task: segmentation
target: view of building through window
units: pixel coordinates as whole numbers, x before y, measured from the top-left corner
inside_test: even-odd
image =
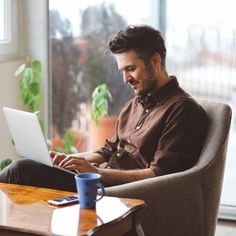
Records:
[[[63,1],[50,0],[50,39],[51,43],[52,95],[52,133],[53,147],[62,147],[61,140],[66,129],[73,130],[76,139],[75,146],[78,151],[84,151],[92,148],[91,140],[95,138],[91,134],[90,114],[91,94],[93,90],[98,84],[107,83],[114,99],[109,105],[109,111],[111,115],[117,115],[123,105],[133,94],[123,82],[114,60],[105,50],[107,40],[110,35],[129,24],[148,24],[154,26],[158,25],[153,14],[154,3],[163,3],[163,1],[154,0],[146,1],[114,1],[87,0],[75,1],[71,0]],[[167,69],[170,74],[176,75],[182,87],[194,96],[213,99],[229,103],[234,110],[236,102],[236,40],[235,15],[234,11],[236,3],[232,0],[219,1],[207,0],[190,1],[186,0],[167,0],[165,6],[166,12],[164,20],[167,52]],[[233,186],[236,180],[236,175],[233,169],[236,164],[234,156],[236,135],[235,118],[233,114],[222,199],[222,205],[236,205],[236,193]]]

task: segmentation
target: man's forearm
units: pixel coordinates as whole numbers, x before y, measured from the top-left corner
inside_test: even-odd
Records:
[[[105,168],[95,168],[96,172],[100,174],[101,174],[101,181],[105,183],[117,185],[115,184],[119,184],[131,182],[143,179],[154,177],[156,177],[156,175],[154,171],[150,168],[143,169],[125,170],[121,170]],[[85,158],[89,163],[95,163],[100,164],[105,162],[105,160],[103,156],[97,153],[91,152],[86,152],[82,153],[78,153],[76,156]]]
[[[101,181],[105,183],[114,184],[119,184],[126,183],[143,179],[154,177],[156,177],[156,175],[152,169],[150,168],[143,169],[129,170],[123,170],[109,169],[105,169],[101,168],[100,170],[98,167],[98,173],[101,174]]]

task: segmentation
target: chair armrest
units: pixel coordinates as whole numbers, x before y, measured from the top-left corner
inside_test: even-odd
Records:
[[[107,196],[128,197],[138,198],[145,199],[161,198],[162,194],[166,198],[166,194],[170,194],[175,193],[177,189],[182,188],[182,191],[188,191],[193,190],[194,186],[199,189],[199,184],[201,184],[200,178],[201,172],[199,171],[193,170],[192,169],[182,172],[161,176],[146,179],[128,183],[110,187],[107,187],[105,190]],[[187,186],[187,183],[193,183],[189,186]],[[198,186],[195,185],[198,184]]]
[[[192,232],[194,236],[200,235],[203,229],[204,213],[204,209],[203,183],[202,172],[198,169],[192,168],[191,170],[147,179],[124,184],[116,186],[108,187],[105,190],[107,195],[117,197],[143,199],[147,205],[142,211],[141,216],[141,225],[146,235],[153,235],[153,232],[160,232],[160,235],[173,235],[173,232],[186,232],[182,235],[189,235],[189,232]],[[195,217],[201,220],[198,221],[194,221]],[[186,221],[186,225],[182,223]]]

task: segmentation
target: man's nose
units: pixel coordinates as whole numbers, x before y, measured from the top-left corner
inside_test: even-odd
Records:
[[[124,83],[128,83],[131,78],[131,75],[127,72],[124,71],[123,74],[123,81]]]

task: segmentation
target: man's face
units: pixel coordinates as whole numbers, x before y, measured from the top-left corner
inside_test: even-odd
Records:
[[[124,82],[129,84],[132,88],[134,90],[135,94],[142,94],[157,86],[157,75],[154,68],[151,63],[151,61],[147,66],[144,62],[133,50],[132,50],[114,55],[117,61],[119,71],[120,70],[123,77]]]

